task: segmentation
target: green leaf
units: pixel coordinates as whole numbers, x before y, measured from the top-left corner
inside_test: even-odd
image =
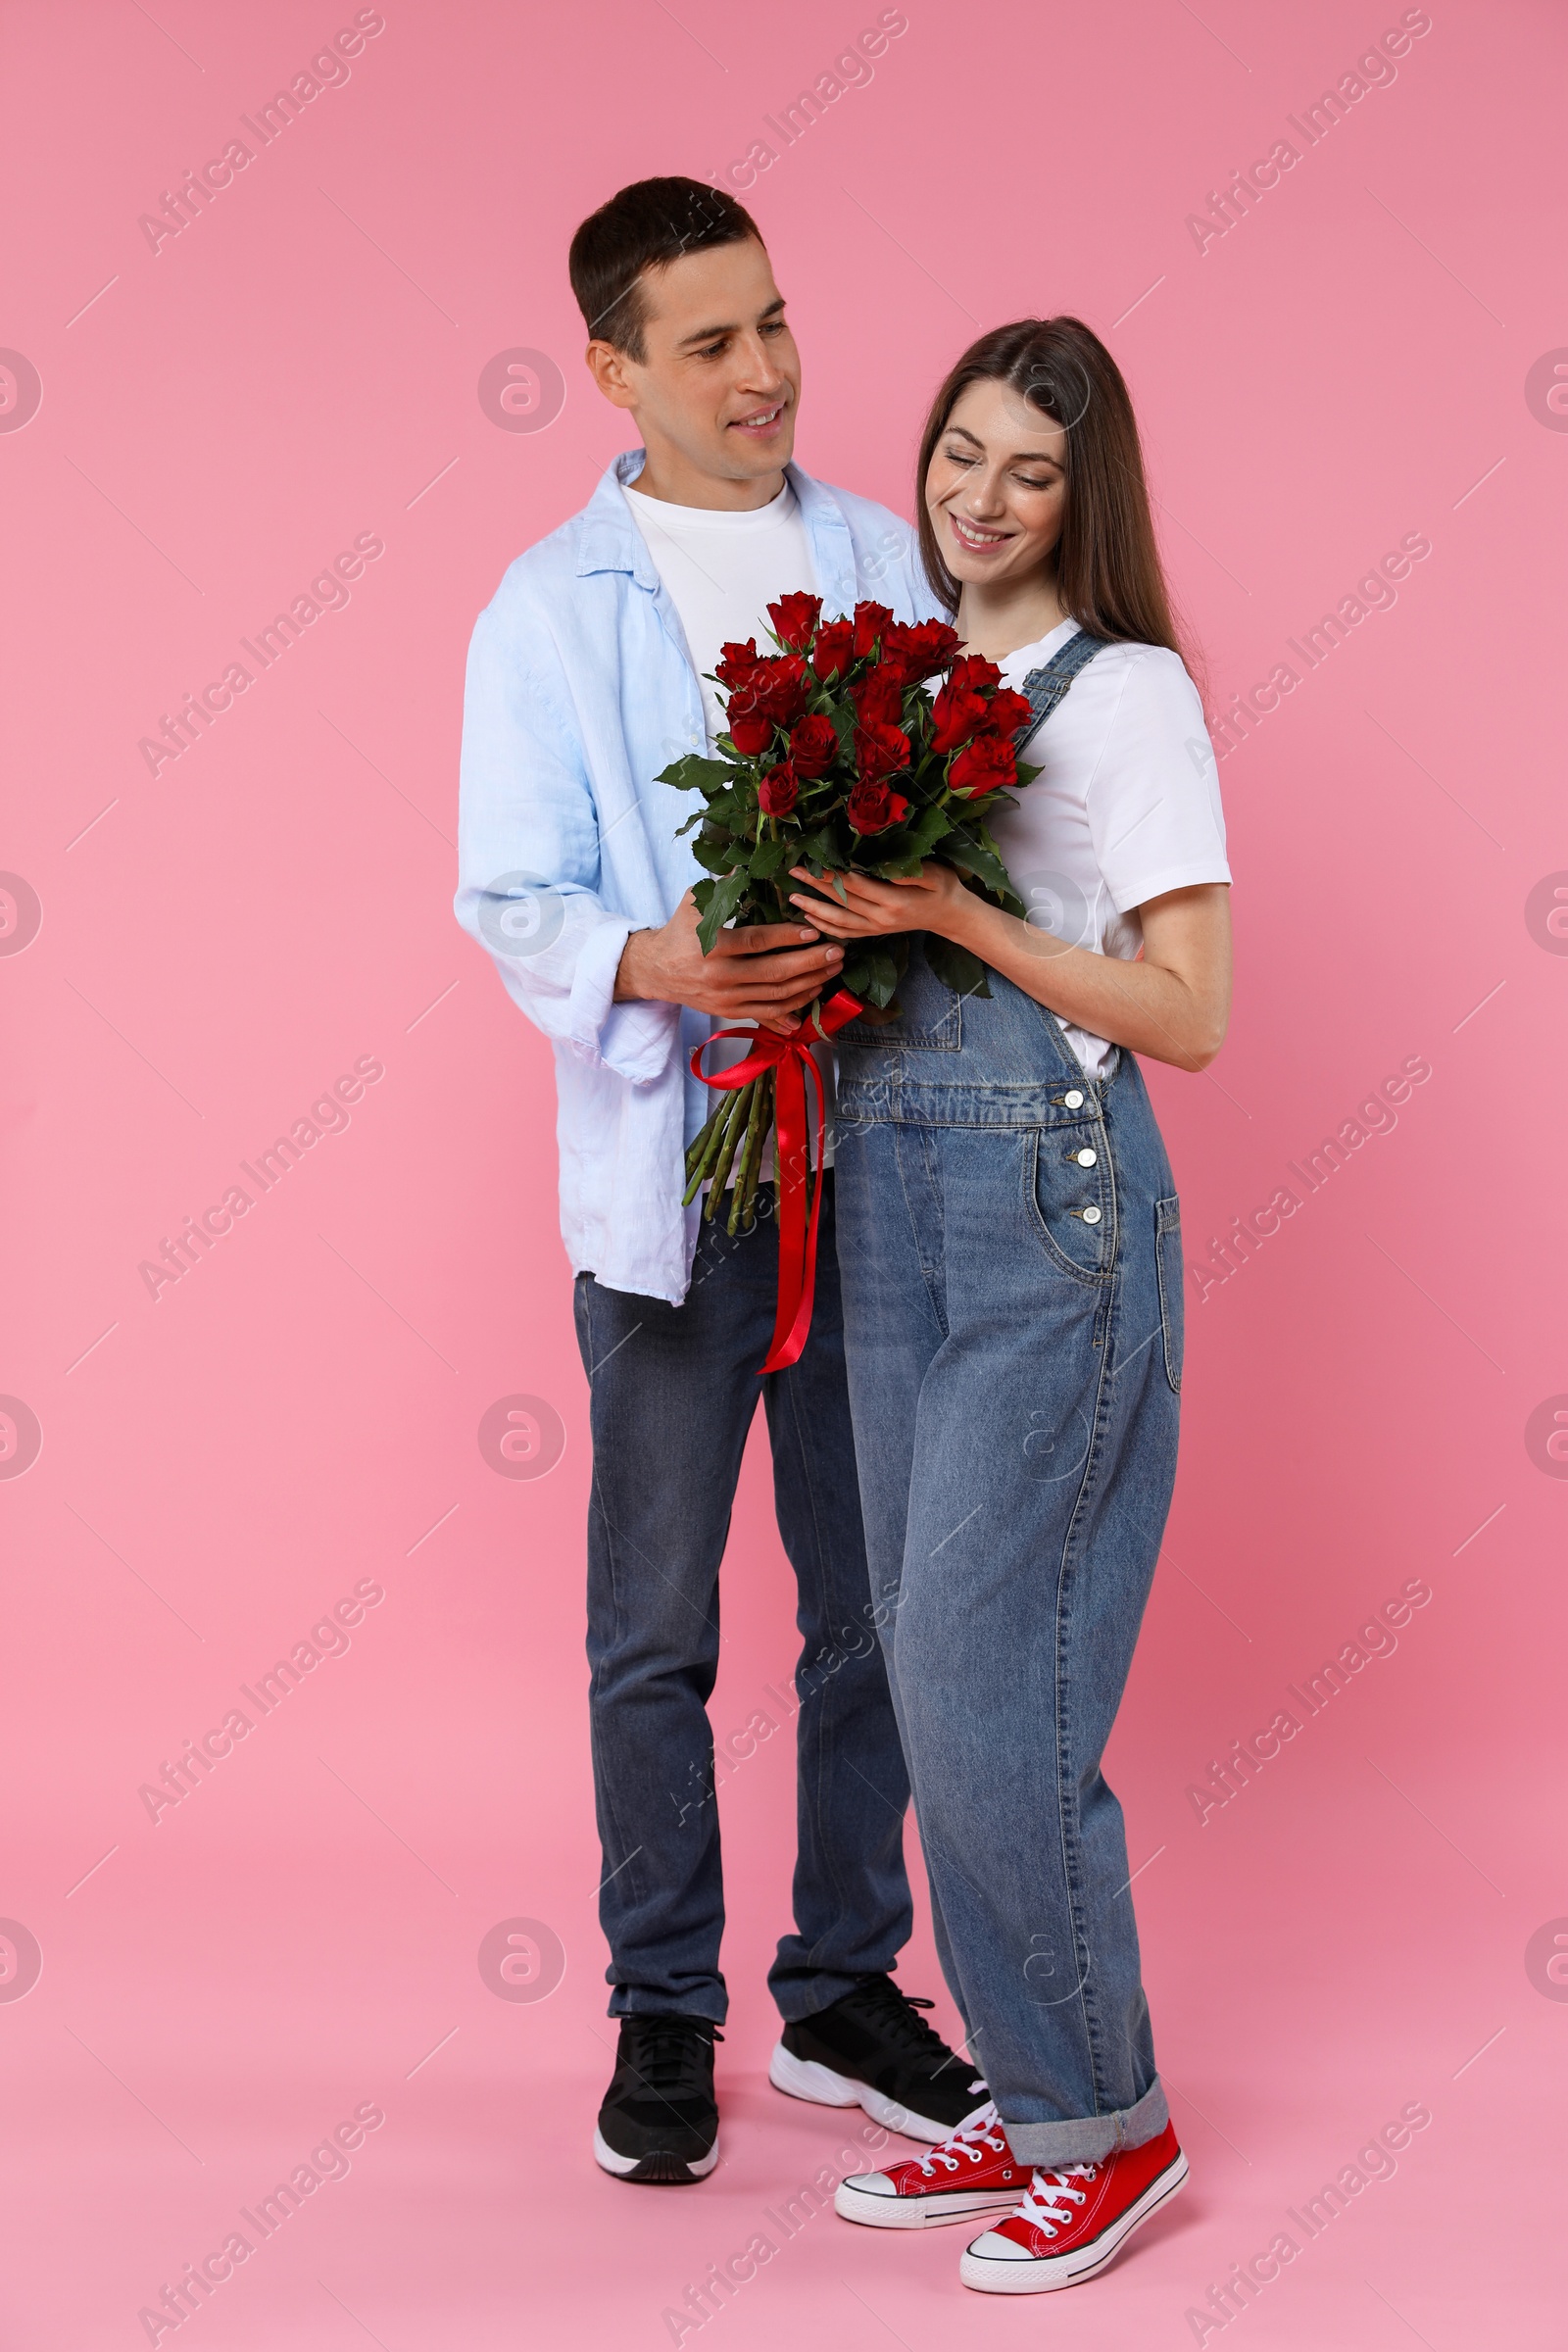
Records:
[[[750,832],[755,818],[755,804],[749,804],[742,793],[724,793],[710,800],[705,812],[708,822],[715,828],[733,827],[743,832]]]
[[[992,890],[1010,898],[1015,898],[1005,866],[993,847],[976,840],[961,829],[956,829],[943,843],[943,860],[961,871],[972,875]]]
[[[794,844],[787,838],[765,839],[757,845],[750,856],[750,871],[755,878],[763,879],[776,874],[794,856]]]
[[[940,803],[932,803],[925,807],[908,829],[912,838],[923,853],[928,854],[954,829],[953,820],[947,807]]]
[[[900,975],[898,965],[893,956],[884,950],[873,949],[867,951],[866,959],[870,1000],[879,1007],[885,1006],[896,990]]]
[[[862,850],[870,854],[864,858],[863,871],[880,872],[885,865],[906,860],[912,855],[919,857],[918,847],[907,828],[900,825],[877,835],[862,838]]]
[[[734,867],[736,855],[734,843],[716,840],[702,836],[693,845],[693,853],[699,863],[711,873],[722,875],[727,873]]]
[[[683,790],[698,789],[710,793],[727,783],[743,781],[743,773],[730,762],[692,753],[676,760],[655,779]]]
[[[990,997],[985,964],[967,950],[951,941],[928,934],[924,943],[927,961],[932,971],[960,997],[969,996]]]
[[[699,943],[705,956],[711,953],[718,931],[735,911],[748,889],[750,877],[744,869],[738,869],[715,883],[697,885],[694,895],[705,908],[698,930]],[[704,902],[704,892],[710,893]]]

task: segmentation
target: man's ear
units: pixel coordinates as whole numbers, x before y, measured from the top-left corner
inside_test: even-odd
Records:
[[[625,354],[604,340],[594,339],[587,346],[585,360],[601,393],[612,405],[628,410],[636,405],[637,396],[634,381],[635,364],[629,361]]]

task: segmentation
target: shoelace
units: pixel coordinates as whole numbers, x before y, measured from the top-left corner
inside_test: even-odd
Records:
[[[1088,2190],[1072,2185],[1075,2180],[1092,2181],[1099,2168],[1094,2164],[1050,2172],[1035,2171],[1018,2210],[1018,2218],[1025,2220],[1051,2237],[1056,2235],[1057,2228],[1073,2220],[1073,2207],[1085,2203]]]
[[[624,2061],[656,2095],[676,2098],[701,2094],[708,2086],[707,2054],[711,2043],[724,2037],[717,2030],[699,2021],[667,2017],[633,2017],[623,2021],[628,2031]]]
[[[905,1994],[887,1975],[867,1976],[843,1998],[843,2007],[861,2010],[883,2034],[902,2044],[912,2054],[941,2068],[954,2062],[945,2044],[919,2012],[932,2010],[936,2004],[929,1998]]]
[[[995,2104],[988,2103],[944,2142],[932,2148],[918,2163],[920,2172],[930,2178],[939,2163],[950,2173],[958,2170],[960,2157],[975,2165],[984,2161],[983,2151],[987,2149],[1004,2155],[1007,2146]]]

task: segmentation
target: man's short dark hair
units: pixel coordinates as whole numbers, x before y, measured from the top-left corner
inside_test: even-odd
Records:
[[[748,212],[728,193],[683,176],[649,178],[624,187],[580,224],[570,244],[568,268],[571,286],[591,337],[606,341],[637,364],[645,360],[644,330],[648,310],[644,271],[668,266],[683,255],[760,235]]]

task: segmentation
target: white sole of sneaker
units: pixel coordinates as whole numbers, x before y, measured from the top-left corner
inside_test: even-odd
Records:
[[[774,2046],[769,2065],[769,2081],[776,2089],[797,2099],[838,2108],[858,2106],[876,2123],[906,2137],[935,2145],[946,2140],[956,2127],[920,2116],[890,2097],[854,2079],[842,2076],[820,2063],[797,2058],[781,2041]]]
[[[1020,2191],[1014,2188],[1003,2192],[957,2191],[913,2198],[878,2194],[855,2188],[849,2180],[841,2182],[834,2197],[836,2214],[851,2222],[883,2229],[915,2230],[1004,2216],[1017,2207]]]
[[[596,2126],[594,2134],[593,2151],[596,2163],[606,2172],[622,2179],[635,2174],[648,2159],[624,2156],[612,2149]],[[686,2176],[692,2180],[706,2178],[718,2163],[717,2141],[705,2157],[683,2161]],[[661,2184],[667,2184],[670,2177],[666,2174]]]
[[[1188,2177],[1189,2167],[1184,2152],[1148,2186],[1142,2196],[1093,2242],[1062,2257],[1008,2259],[977,2258],[967,2249],[959,2261],[960,2283],[985,2292],[1021,2293],[1048,2291],[1070,2286],[1098,2274],[1115,2257],[1131,2233],[1179,2191]]]

